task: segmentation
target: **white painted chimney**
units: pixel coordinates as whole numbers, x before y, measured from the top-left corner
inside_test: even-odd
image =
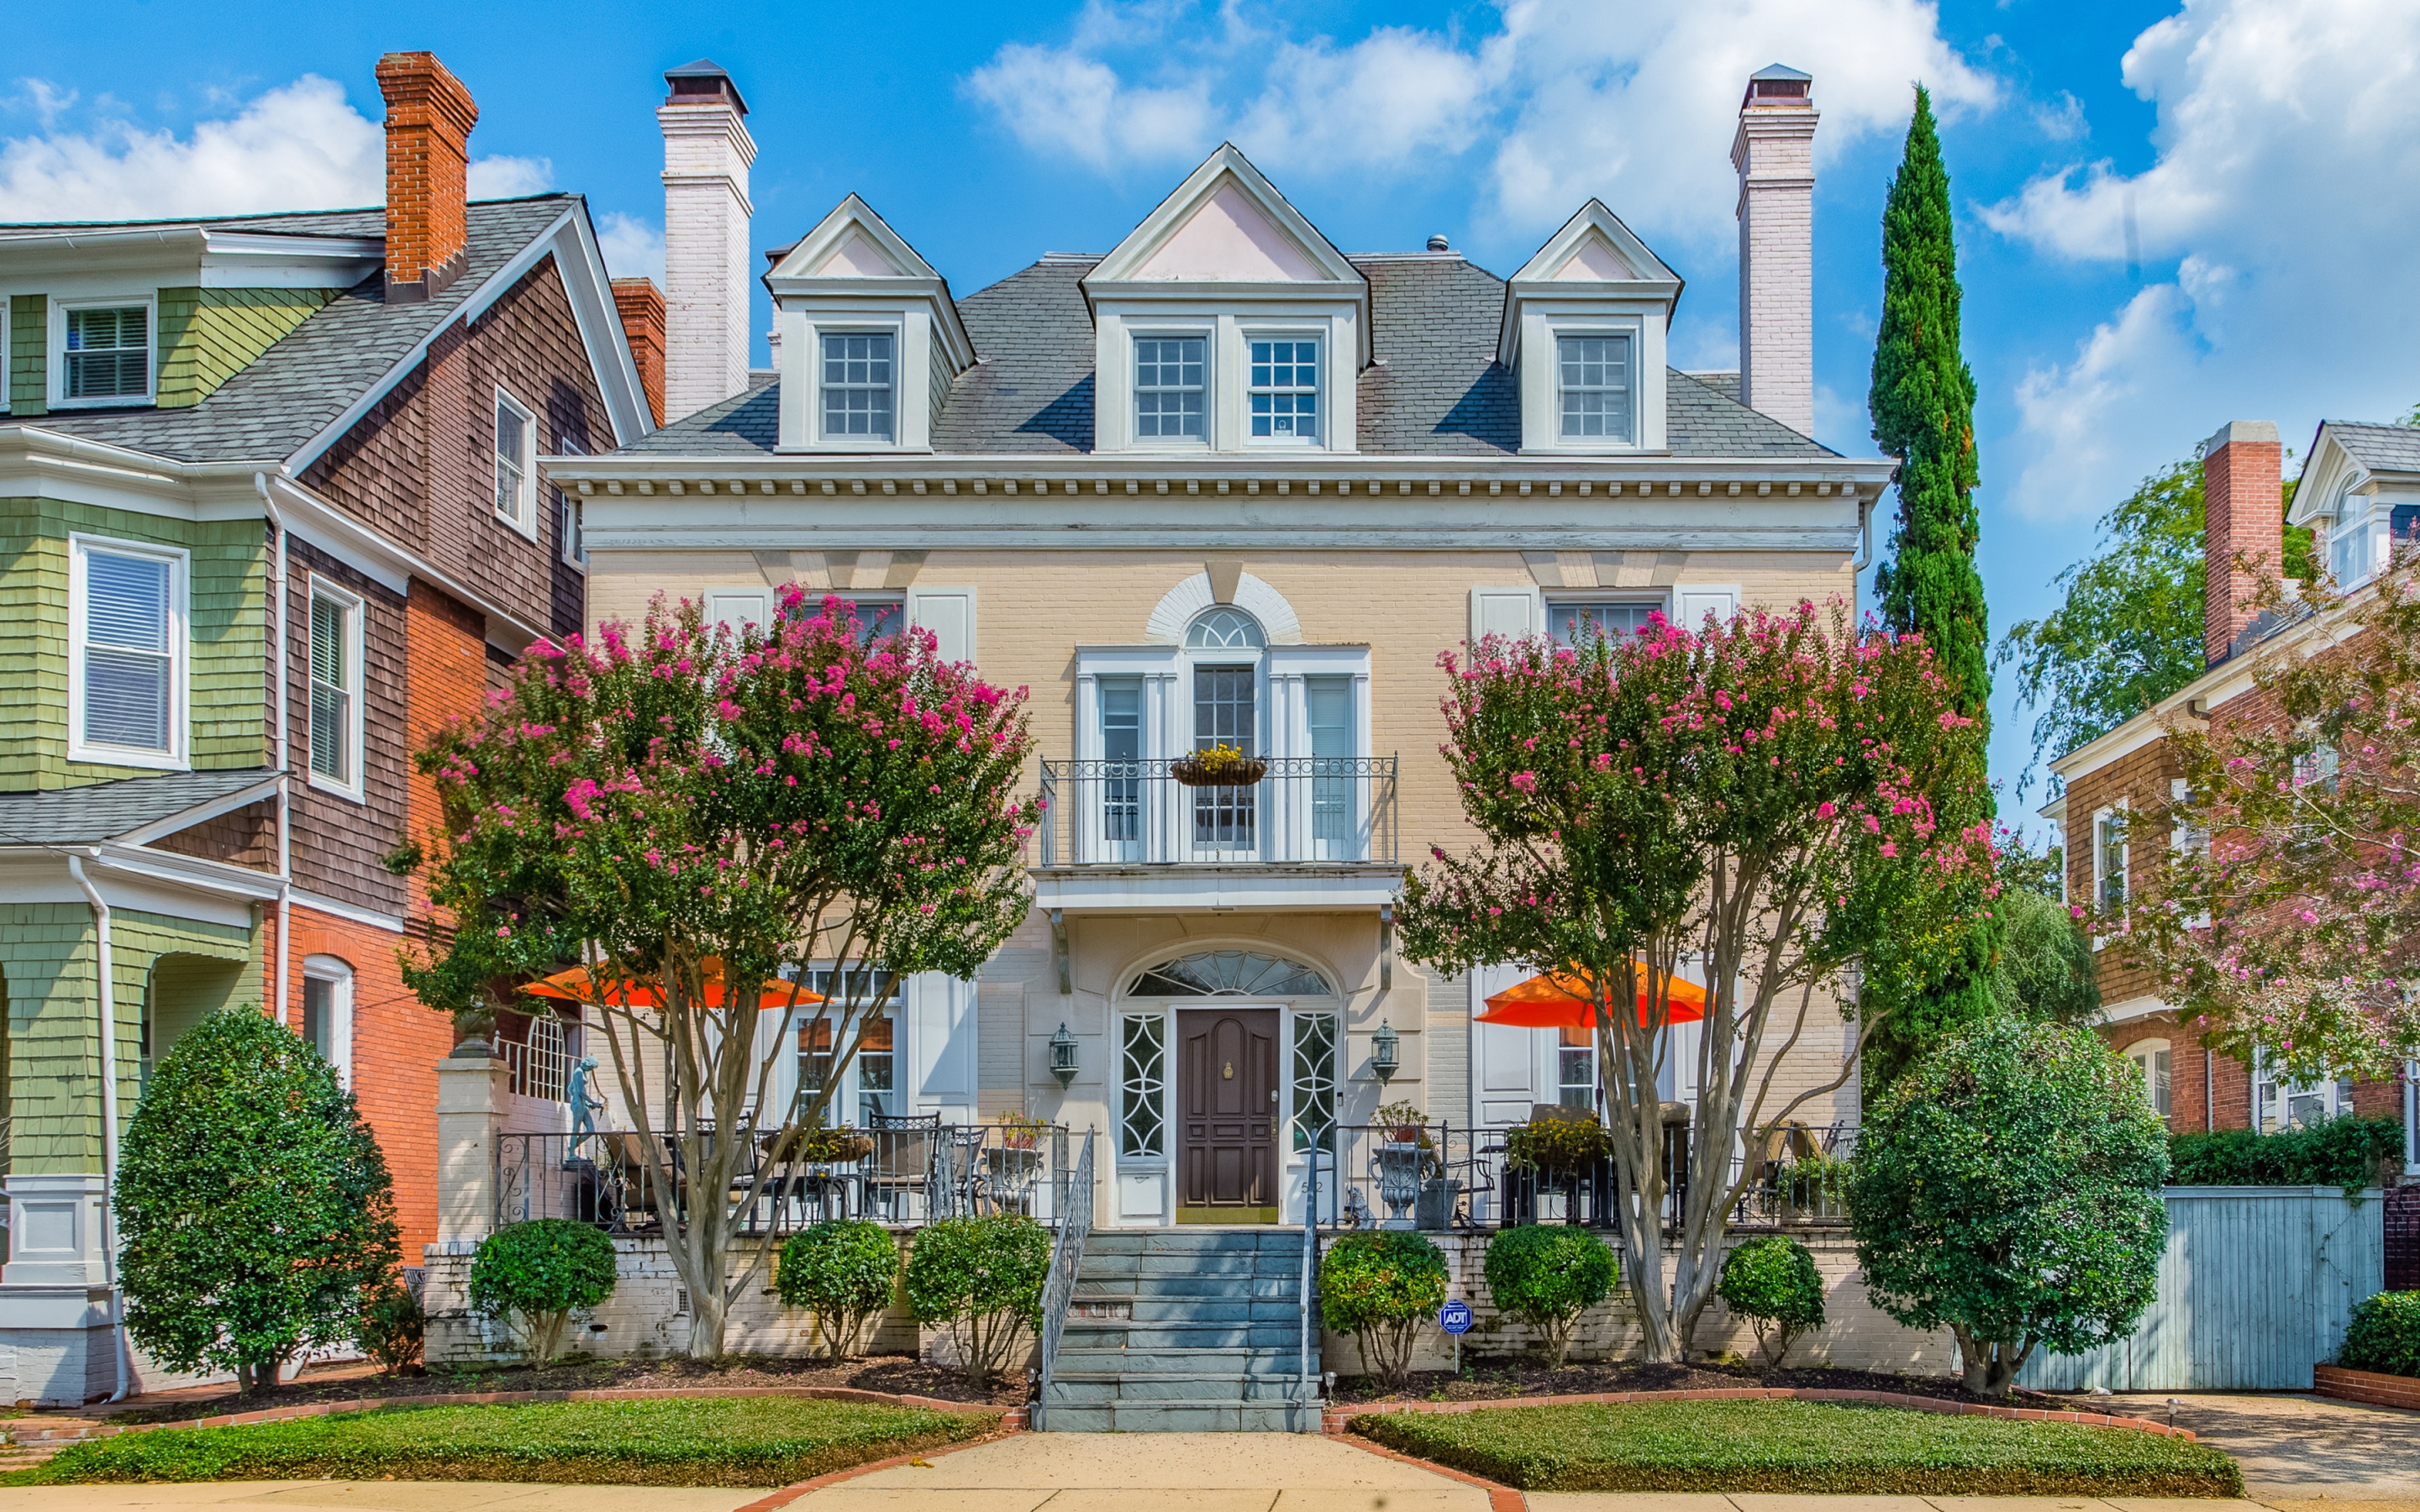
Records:
[[[748,386],[751,277],[749,174],[756,147],[743,121],[748,108],[724,69],[702,59],[665,73],[669,93],[658,115],[665,147],[665,419],[669,423],[743,392]]]
[[[1776,64],[1751,75],[1730,156],[1739,176],[1741,395],[1744,403],[1799,432],[1811,435],[1814,424],[1814,382],[1812,373],[1812,239],[1813,141],[1820,115],[1811,104],[1811,75]]]

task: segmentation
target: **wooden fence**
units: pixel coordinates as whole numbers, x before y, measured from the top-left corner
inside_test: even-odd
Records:
[[[2137,1391],[2312,1389],[2314,1365],[2333,1361],[2355,1304],[2382,1288],[2384,1202],[2376,1189],[2349,1199],[2340,1187],[2172,1187],[2165,1190],[2171,1232],[2159,1268],[2158,1297],[2133,1335],[2078,1356],[2034,1355],[2018,1377],[2021,1386],[2052,1391]]]

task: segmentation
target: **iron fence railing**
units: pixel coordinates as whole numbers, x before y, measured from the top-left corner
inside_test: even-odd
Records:
[[[527,1040],[503,1039],[499,1047],[507,1068],[508,1088],[513,1094],[549,1102],[565,1102],[570,1069],[576,1057],[571,1053],[562,1026],[553,1019],[534,1020]]]
[[[1059,1125],[949,1124],[930,1117],[880,1119],[873,1129],[825,1131],[811,1144],[799,1133],[739,1132],[747,1146],[721,1199],[737,1211],[743,1233],[788,1233],[828,1217],[865,1217],[895,1227],[915,1227],[942,1218],[1017,1211],[1055,1227],[1071,1197],[1067,1129]],[[497,1224],[554,1217],[590,1223],[620,1237],[647,1237],[685,1226],[699,1196],[676,1135],[659,1135],[654,1156],[637,1131],[583,1134],[507,1133],[498,1136],[495,1180]]]
[[[1042,1329],[1039,1343],[1039,1366],[1033,1410],[1035,1429],[1047,1427],[1052,1379],[1084,1247],[1093,1223],[1095,1134],[1088,1129],[1065,1187],[1065,1197],[1042,1299]]]
[[[1265,758],[1264,774],[1249,785],[1189,786],[1177,780],[1170,760],[1044,761],[1040,777],[1046,813],[1035,841],[1039,866],[1263,863],[1293,864],[1395,862],[1398,849],[1395,757],[1341,758],[1315,757]]]

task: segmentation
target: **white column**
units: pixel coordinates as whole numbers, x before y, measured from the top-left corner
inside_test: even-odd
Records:
[[[668,103],[657,111],[665,147],[665,417],[668,423],[742,393],[749,381],[751,269],[749,173],[756,148],[737,109],[719,99],[698,103]]]
[[[1811,434],[1814,421],[1812,362],[1812,239],[1813,141],[1820,115],[1811,106],[1804,75],[1796,75],[1793,94],[1771,93],[1765,77],[1753,80],[1740,117],[1730,158],[1739,176],[1741,395],[1744,403],[1803,434]]]

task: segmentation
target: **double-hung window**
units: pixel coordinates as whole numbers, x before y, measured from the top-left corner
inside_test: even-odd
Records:
[[[1556,339],[1558,401],[1560,438],[1567,441],[1608,441],[1629,445],[1635,438],[1632,339],[1628,334],[1561,335]]]
[[[826,440],[891,442],[894,437],[894,338],[887,332],[828,332],[821,335],[823,429]]]
[[[150,321],[147,304],[71,308],[64,310],[65,334],[61,395],[67,402],[145,398],[150,393]]]
[[[1660,602],[1616,600],[1548,600],[1546,607],[1550,638],[1565,643],[1584,645],[1599,638],[1617,639],[1644,629],[1650,618],[1663,608]]]
[[[310,769],[314,786],[332,786],[358,795],[362,781],[360,772],[362,717],[361,689],[362,601],[324,584],[314,583],[310,600]]]
[[[494,429],[494,504],[497,515],[526,534],[535,534],[535,421],[529,410],[500,391],[496,397]]]
[[[582,504],[571,493],[557,487],[553,492],[557,502],[559,547],[563,559],[568,564],[584,569],[588,561],[582,530]],[[585,455],[585,448],[568,436],[558,440],[557,452],[564,455]]]
[[[1249,340],[1249,398],[1250,436],[1254,440],[1295,441],[1316,444],[1319,439],[1320,342],[1309,338],[1256,339]]]
[[[2329,543],[2329,570],[2338,589],[2349,589],[2364,582],[2372,575],[2374,522],[2370,498],[2348,487],[2340,494]]]
[[[70,759],[154,766],[180,766],[185,755],[184,718],[186,559],[182,552],[77,538],[72,543],[70,576]]]
[[[2126,814],[2122,810],[2102,810],[2094,818],[2094,839],[2098,904],[2104,912],[2114,912],[2124,906],[2128,891]]]
[[[1207,442],[1207,340],[1203,336],[1141,337],[1135,342],[1135,435],[1140,441]]]

